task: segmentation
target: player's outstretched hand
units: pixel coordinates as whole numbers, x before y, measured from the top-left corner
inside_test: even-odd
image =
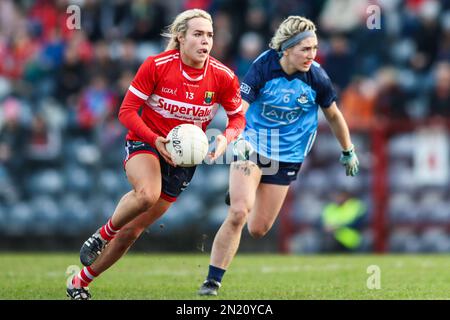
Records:
[[[218,135],[215,140],[215,147],[212,152],[211,151],[208,155],[210,159],[211,162],[215,161],[217,159],[226,151],[227,145],[227,140],[225,136],[223,135]]]
[[[348,150],[343,150],[340,159],[340,163],[343,164],[346,170],[346,175],[349,176],[355,176],[358,174],[359,170],[359,161],[354,149],[354,148],[353,144],[352,147]]]
[[[157,150],[167,163],[168,163],[172,166],[176,167],[176,165],[172,159],[171,154],[167,151],[166,146],[167,143],[171,141],[170,140],[161,136],[159,136],[155,141],[155,146]]]

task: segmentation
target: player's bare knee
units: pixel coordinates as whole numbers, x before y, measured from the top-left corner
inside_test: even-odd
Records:
[[[139,208],[141,212],[149,210],[157,201],[159,197],[159,194],[151,190],[144,188],[141,189],[136,191],[136,196],[138,203]]]
[[[246,222],[249,210],[245,206],[241,205],[234,205],[230,207],[230,210],[228,219],[233,227],[242,227]]]
[[[259,239],[265,236],[269,230],[269,228],[263,225],[256,225],[248,224],[248,229],[251,236],[256,239]]]

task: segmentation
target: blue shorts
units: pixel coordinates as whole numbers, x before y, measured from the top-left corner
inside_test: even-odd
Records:
[[[280,185],[289,185],[291,182],[296,180],[301,167],[302,163],[295,163],[283,162],[270,159],[258,154],[253,154],[250,158],[250,160],[255,162],[262,171],[262,176],[260,182],[261,183]]]
[[[174,167],[168,164],[155,148],[146,143],[139,141],[133,141],[127,140],[125,148],[126,152],[126,157],[124,161],[124,168],[126,162],[134,156],[143,153],[151,154],[159,159],[161,168],[162,184],[162,188],[160,197],[169,202],[175,202],[177,198],[188,186],[193,176],[197,166],[191,167]]]

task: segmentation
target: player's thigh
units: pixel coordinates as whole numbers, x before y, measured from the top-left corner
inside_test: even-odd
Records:
[[[250,161],[239,161],[231,163],[230,167],[229,185],[230,199],[231,208],[238,206],[244,206],[248,210],[250,210],[255,200],[255,193],[261,178],[261,170],[256,164]]]
[[[271,227],[278,215],[280,211],[287,194],[289,187],[288,185],[280,185],[261,183],[258,187],[256,191],[256,197],[254,206],[249,216],[248,221],[249,226],[258,226],[267,228],[267,229]]]
[[[142,153],[134,156],[126,162],[125,167],[127,177],[134,190],[138,192],[150,193],[149,196],[156,197],[155,202],[158,198],[161,191],[161,168],[159,159],[155,155],[148,153]]]

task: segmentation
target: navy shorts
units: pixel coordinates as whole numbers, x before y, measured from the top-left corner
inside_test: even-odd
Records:
[[[270,159],[258,154],[254,154],[250,157],[250,161],[254,161],[262,171],[261,183],[280,185],[289,185],[291,182],[296,180],[301,167],[302,163],[295,163],[283,162]]]
[[[138,154],[145,153],[153,155],[159,159],[161,168],[162,183],[161,198],[170,202],[175,202],[177,198],[188,186],[193,176],[197,166],[191,167],[174,167],[168,164],[155,148],[146,143],[139,141],[133,141],[127,140],[125,148],[126,152],[126,157],[124,161],[124,166],[129,159]]]

